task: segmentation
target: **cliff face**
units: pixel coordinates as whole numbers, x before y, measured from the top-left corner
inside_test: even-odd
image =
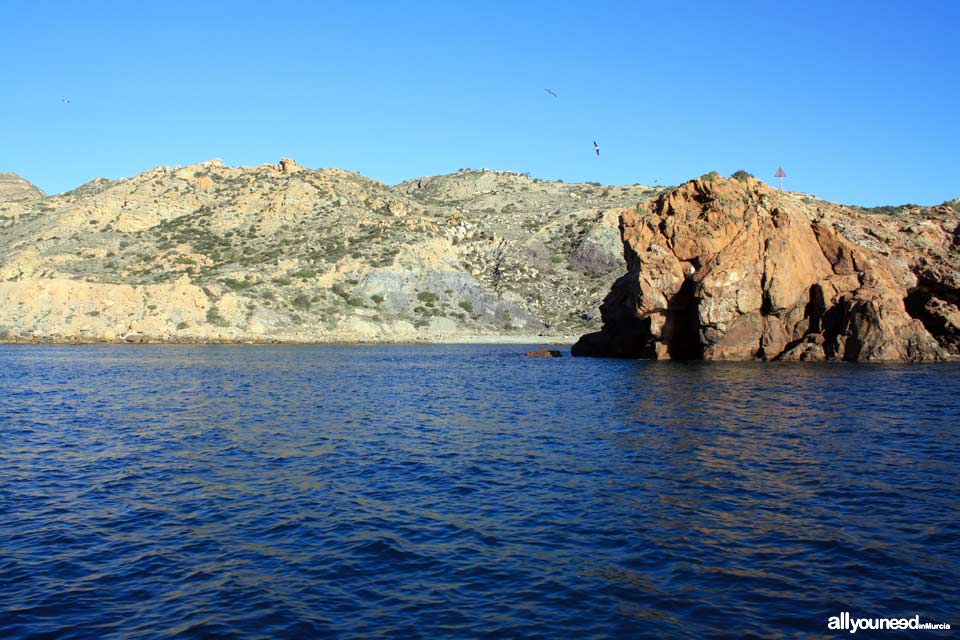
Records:
[[[885,217],[777,191],[752,178],[734,181],[705,175],[621,215],[621,231],[628,271],[616,281],[601,307],[603,330],[583,337],[574,348],[574,355],[621,357],[726,360],[770,359],[801,360],[925,361],[942,359],[958,352],[957,211],[951,207],[911,219],[902,210]]]
[[[623,262],[616,210],[653,197],[659,190],[637,185],[620,187],[540,181],[516,173],[464,170],[452,175],[426,177],[391,186],[339,169],[308,169],[287,158],[277,164],[231,168],[215,160],[185,167],[157,168],[120,181],[97,179],[71,192],[43,198],[0,202],[0,340],[15,341],[369,341],[448,340],[526,335],[569,336],[600,328],[596,309]]]
[[[0,172],[0,202],[27,199],[27,200],[41,198],[46,195],[43,191],[25,179],[14,173],[8,173]]]

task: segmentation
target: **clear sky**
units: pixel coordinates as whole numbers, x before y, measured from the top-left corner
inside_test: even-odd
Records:
[[[727,175],[741,168],[770,181],[779,164],[787,171],[786,187],[853,204],[935,204],[960,195],[960,1],[703,2],[463,1],[425,2],[179,2],[0,0],[0,171],[15,171],[51,193],[70,189],[97,176],[122,178],[159,165],[185,165],[216,157],[231,165],[262,164],[288,156],[309,167],[341,167],[390,183],[470,167],[529,172],[536,178],[613,183],[676,184],[713,169]]]

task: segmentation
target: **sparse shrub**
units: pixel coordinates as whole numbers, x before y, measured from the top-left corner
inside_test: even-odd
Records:
[[[428,304],[436,303],[439,299],[439,296],[437,294],[430,292],[421,292],[417,294],[417,299]]]
[[[720,177],[719,173],[715,171],[711,171],[700,176],[700,180],[711,181]]]
[[[291,306],[297,309],[304,310],[309,310],[312,304],[310,298],[305,294],[300,293],[291,300]]]
[[[342,284],[338,283],[332,286],[330,290],[333,294],[337,295],[345,301],[350,298],[350,294],[345,288]]]
[[[895,216],[902,215],[906,209],[917,209],[921,207],[916,204],[909,203],[901,205],[891,206],[890,205],[873,207],[861,208],[866,213],[879,214]]]
[[[753,178],[754,176],[746,171],[742,170],[738,170],[730,176],[731,178],[741,182],[747,182],[748,178]]]
[[[220,314],[219,309],[215,305],[211,305],[207,312],[206,317],[207,322],[216,326],[224,327],[229,326],[229,322]]]
[[[371,300],[376,304],[381,304],[385,301],[383,296],[378,294],[375,294],[371,296]]]
[[[176,329],[179,330],[183,330],[189,327],[190,325],[189,323],[185,321],[181,321],[176,325]]]
[[[231,290],[235,291],[239,291],[243,290],[248,289],[253,286],[254,283],[249,281],[232,279],[233,278],[226,278],[221,280],[222,284]]]
[[[458,305],[468,313],[472,313],[474,308],[473,307],[472,303],[468,301],[461,301]]]
[[[292,274],[296,277],[304,279],[309,279],[313,278],[317,276],[317,271],[310,269],[305,269]]]

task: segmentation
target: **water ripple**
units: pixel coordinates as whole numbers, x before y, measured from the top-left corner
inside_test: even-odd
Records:
[[[578,359],[528,360],[513,346],[129,347],[0,347],[0,638],[283,638],[482,637],[631,638],[828,637],[826,618],[845,610],[861,616],[913,616],[960,624],[960,453],[960,367],[616,362]]]

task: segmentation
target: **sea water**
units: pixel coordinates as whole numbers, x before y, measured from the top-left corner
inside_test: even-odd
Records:
[[[522,354],[536,345],[324,346],[130,346],[0,346],[0,638],[383,638],[539,638],[838,637],[827,627],[830,616],[909,617],[960,624],[960,365],[684,363],[575,359],[528,359]]]

